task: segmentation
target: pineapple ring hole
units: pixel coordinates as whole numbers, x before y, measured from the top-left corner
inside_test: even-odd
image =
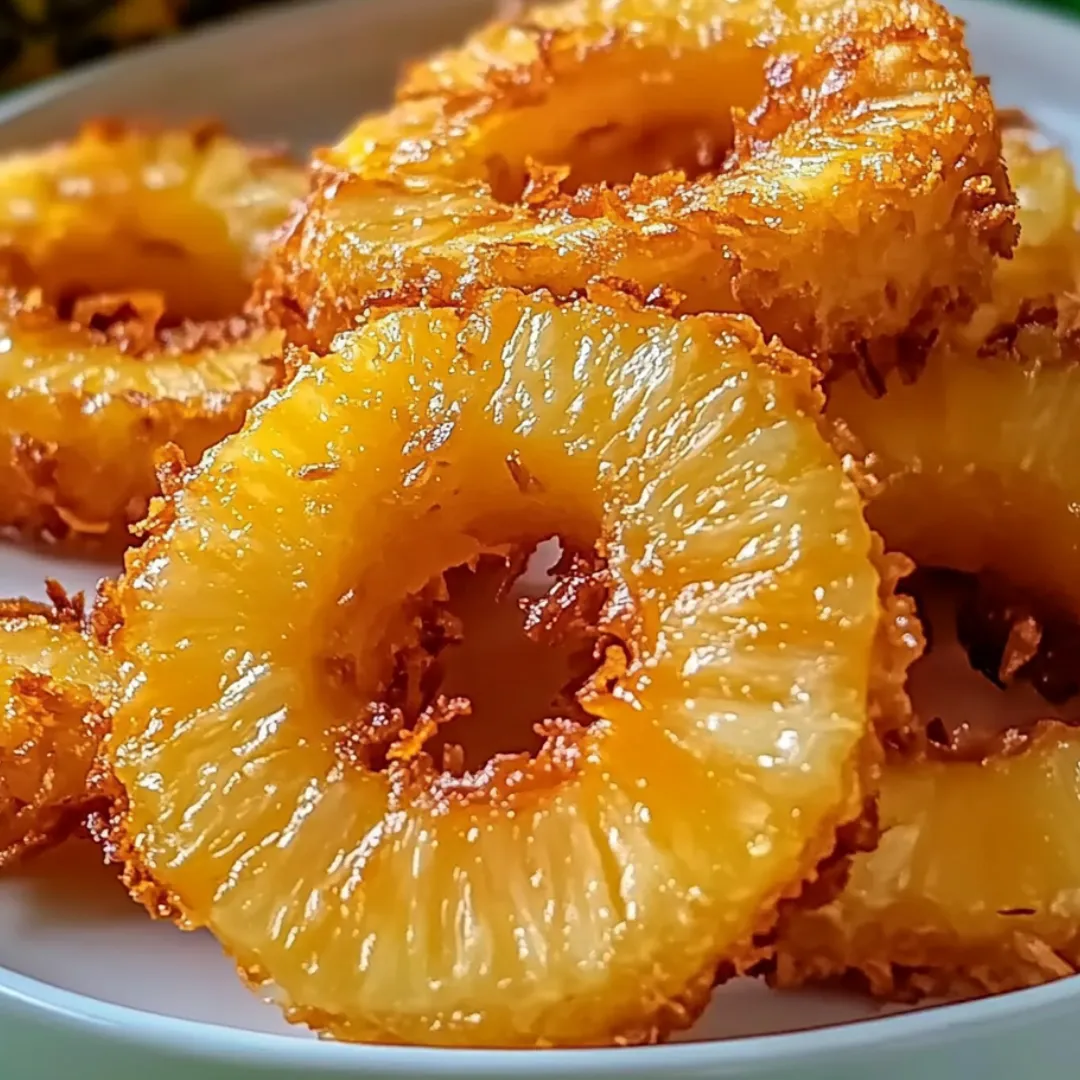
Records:
[[[190,250],[177,239],[140,234],[118,227],[117,233],[101,234],[100,226],[84,230],[76,225],[63,237],[45,245],[32,256],[17,249],[2,252],[4,281],[34,302],[48,304],[62,321],[116,337],[118,327],[144,325],[168,330],[190,323],[209,323],[236,318],[242,314],[253,284],[245,271],[243,251],[224,233],[225,225],[209,210],[193,205],[189,208],[190,228],[194,233],[217,238],[205,251]],[[215,289],[185,287],[190,278],[213,280]]]
[[[733,39],[704,49],[673,50],[657,43],[646,48],[613,46],[582,60],[572,60],[537,87],[538,102],[503,101],[504,88],[493,88],[493,106],[499,117],[482,135],[486,178],[495,199],[503,203],[540,205],[555,195],[572,195],[588,187],[627,184],[638,178],[670,177],[674,183],[693,182],[715,175],[728,164],[736,144],[736,117],[750,113],[768,92],[768,53]]]
[[[417,778],[436,782],[443,791],[481,788],[500,769],[534,764],[553,735],[579,737],[595,720],[579,701],[579,693],[600,666],[601,636],[596,624],[607,597],[602,562],[594,554],[566,550],[557,539],[551,538],[509,554],[481,556],[474,564],[451,567],[419,597],[417,643],[395,653],[393,674],[381,699],[370,703],[359,725],[351,728],[343,745],[350,753],[358,740],[370,749],[359,761],[364,767],[389,772],[405,763]]]
[[[211,270],[206,256],[191,252],[170,241],[133,237],[117,240],[119,251],[97,250],[75,238],[52,245],[33,265],[16,251],[3,253],[3,278],[12,285],[21,307],[37,318],[55,319],[86,333],[93,345],[111,345],[131,356],[150,355],[163,350],[184,353],[213,344],[221,348],[248,337],[252,326],[243,309],[252,284],[242,275],[239,253],[222,251]],[[222,284],[211,306],[185,294],[172,280],[183,274],[208,275]],[[98,279],[86,270],[100,265],[105,275]],[[116,266],[129,267],[117,278]]]
[[[221,270],[214,274],[226,284],[212,308],[190,305],[189,298],[154,272],[155,263],[173,263],[177,269],[188,265],[188,273],[198,274],[205,259],[168,241],[149,238],[129,240],[133,246],[145,249],[146,263],[136,254],[131,260],[132,270],[119,282],[105,278],[96,280],[89,274],[72,277],[68,264],[76,259],[84,267],[99,258],[103,266],[116,266],[120,259],[112,252],[83,249],[74,257],[62,244],[33,269],[20,264],[18,255],[9,258],[9,274],[32,303],[42,301],[52,307],[60,320],[135,351],[139,343],[191,324],[208,324],[240,319],[250,284],[240,272],[240,262],[223,258]]]
[[[489,182],[495,199],[511,206],[526,201],[540,201],[556,192],[571,195],[590,185],[631,183],[637,177],[655,177],[675,173],[688,182],[714,174],[723,167],[734,146],[734,132],[730,112],[720,117],[700,116],[672,116],[641,127],[613,121],[579,131],[556,161],[528,161],[524,167],[513,168],[501,157],[489,158]]]
[[[916,713],[926,718],[931,740],[963,759],[979,760],[1007,748],[1014,737],[1029,734],[1041,720],[1055,720],[1080,725],[1080,685],[1077,680],[1075,659],[1080,651],[1080,624],[1048,605],[1025,598],[998,581],[949,570],[920,570],[907,582],[907,590],[915,597],[927,639],[927,651],[911,668],[908,685]]]
[[[169,165],[144,162],[138,165],[115,165],[139,173],[137,183],[118,200],[107,188],[81,205],[81,195],[93,195],[94,181],[77,173],[52,180],[58,201],[71,204],[62,230],[47,232],[26,248],[11,245],[0,253],[2,279],[37,307],[44,301],[63,320],[135,351],[146,338],[190,324],[227,323],[241,316],[253,289],[248,254],[219,210],[183,193],[169,196]],[[89,123],[72,146],[85,139],[101,144],[117,143],[116,163],[125,162],[123,144],[135,130],[116,120],[100,120]],[[224,131],[217,123],[192,126],[189,133],[194,154],[204,154]]]

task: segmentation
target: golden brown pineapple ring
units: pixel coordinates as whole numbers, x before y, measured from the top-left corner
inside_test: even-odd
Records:
[[[207,123],[176,129],[140,127],[112,119],[87,123],[71,141],[0,158],[0,247],[17,255],[27,276],[23,284],[41,288],[45,301],[58,306],[75,296],[98,293],[159,292],[168,308],[196,321],[209,321],[238,315],[249,298],[251,280],[266,254],[272,234],[306,185],[298,166],[277,150],[248,146],[229,136],[219,125]]]
[[[1080,590],[1075,571],[1080,550],[1080,477],[1071,433],[1080,414],[1080,343],[1069,313],[1080,267],[1079,200],[1071,168],[1059,150],[1042,148],[1030,131],[1005,131],[1006,160],[1018,196],[1021,237],[1014,259],[995,269],[992,295],[966,327],[951,329],[921,365],[880,378],[872,372],[847,376],[830,385],[829,414],[846,422],[866,447],[883,487],[867,510],[888,543],[907,551],[919,564],[990,575],[1015,590],[1075,618],[1080,614]],[[1080,813],[1080,733],[1060,723],[1046,723],[1024,737],[1012,732],[1003,743],[1017,753],[992,752],[983,760],[909,760],[894,754],[884,768],[879,810],[883,835],[876,851],[855,857],[848,882],[838,898],[818,911],[794,910],[784,919],[775,974],[783,985],[856,973],[879,995],[916,998],[928,994],[970,995],[1031,985],[1076,972],[1080,958],[1080,849],[1074,840]]]
[[[140,900],[188,926],[209,926],[252,981],[272,983],[289,1016],[341,1038],[366,1041],[515,1046],[651,1041],[690,1021],[707,999],[719,962],[746,960],[781,896],[796,890],[834,845],[836,827],[860,814],[872,651],[881,608],[861,498],[820,431],[810,368],[737,317],[674,318],[615,295],[559,306],[548,297],[490,293],[465,309],[400,310],[338,340],[336,355],[313,362],[251,412],[243,431],[217,445],[156,510],[147,544],[128,553],[115,646],[137,672],[117,712],[105,755],[121,787],[111,844]],[[549,718],[539,754],[497,756],[473,774],[436,767],[422,743],[449,710],[437,704],[399,733],[385,688],[413,628],[415,598],[454,565],[556,534],[578,551],[595,547],[606,563],[605,660],[579,697],[592,725]]]
[[[84,625],[81,610],[64,602],[53,611],[36,604],[16,601],[0,603],[0,869],[26,853],[62,838],[74,824],[81,822],[93,801],[87,781],[105,727],[104,714],[113,676],[110,657]]]
[[[282,352],[281,334],[242,314],[255,271],[271,235],[303,188],[302,171],[277,155],[248,148],[212,128],[148,132],[101,123],[88,126],[70,143],[0,160],[0,258],[10,287],[0,299],[0,528],[53,540],[123,544],[154,489],[153,457],[169,441],[181,445],[193,460],[211,443],[239,427],[246,409],[272,386]]]
[[[992,255],[1012,247],[1011,204],[990,97],[972,75],[959,24],[934,3],[907,4],[888,0],[569,0],[478,31],[465,45],[413,70],[391,111],[364,119],[316,165],[314,189],[268,273],[264,287],[323,347],[372,300],[420,286],[442,301],[463,283],[545,289],[569,297],[596,279],[625,281],[642,294],[667,290],[682,297],[681,311],[744,311],[799,352],[819,355],[878,350],[874,341],[920,330],[920,322],[983,293]]]
[[[1021,236],[1014,260],[1001,263],[995,272],[992,299],[978,310],[969,326],[948,331],[923,364],[879,378],[874,372],[846,376],[829,386],[828,414],[845,422],[867,453],[882,490],[868,508],[869,519],[890,547],[907,553],[917,564],[999,575],[1015,586],[1080,616],[1080,463],[1073,434],[1080,419],[1080,316],[1074,291],[1080,276],[1080,200],[1071,170],[1057,149],[1039,149],[1024,131],[1006,132],[1006,160],[1019,196]]]
[[[1022,117],[1017,120],[1006,114],[1001,117],[1003,154],[1016,199],[1020,239],[1010,259],[995,263],[990,298],[980,306],[964,334],[971,341],[1007,331],[1015,323],[1026,324],[1039,307],[1075,290],[1080,276],[1080,193],[1077,189],[1074,170],[1063,148],[1051,144]]]
[[[1050,721],[1038,728],[1019,751],[978,762],[893,762],[885,769],[879,809],[883,834],[877,850],[854,858],[848,885],[836,900],[817,910],[793,908],[786,918],[776,974],[784,986],[858,970],[874,993],[889,997],[920,997],[928,994],[966,996],[1039,984],[1080,971],[1080,730]]]

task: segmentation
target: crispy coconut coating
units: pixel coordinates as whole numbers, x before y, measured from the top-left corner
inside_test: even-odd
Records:
[[[1075,619],[1080,613],[1080,590],[1074,571],[1080,551],[1080,476],[1072,436],[1080,406],[1079,343],[1073,310],[1080,251],[1077,225],[1080,202],[1071,170],[1059,150],[1041,148],[1030,131],[1006,131],[1006,155],[1020,204],[1021,240],[1014,259],[996,269],[991,296],[966,327],[949,328],[926,360],[882,376],[870,369],[832,384],[827,411],[869,451],[868,465],[881,483],[867,513],[888,543],[907,552],[919,564],[983,575],[1008,597],[1030,597],[1032,604],[985,600],[961,607],[961,634],[975,664],[1001,686],[1022,678],[1059,701],[1075,690]],[[775,973],[782,986],[822,977],[856,977],[880,995],[915,999],[927,994],[967,995],[1023,987],[1073,973],[1080,951],[1080,846],[1073,842],[1073,825],[1080,810],[1080,736],[1069,726],[1047,722],[1027,734],[995,732],[999,712],[969,704],[963,715],[934,721],[952,746],[946,758],[930,743],[931,760],[894,753],[885,765],[879,807],[882,835],[876,851],[856,856],[841,893],[819,910],[793,909],[784,916]],[[1033,697],[1024,707],[1038,718],[1056,710]]]
[[[119,121],[105,120],[87,123],[72,141],[8,156],[0,160],[0,248],[13,264],[17,286],[41,288],[45,301],[60,306],[79,296],[150,291],[162,294],[166,310],[195,321],[224,319],[239,314],[250,296],[250,282],[267,251],[271,237],[306,186],[301,169],[277,150],[245,146],[213,124],[173,129],[143,129]]]
[[[590,280],[622,281],[641,295],[656,291],[679,297],[681,310],[746,312],[795,350],[823,358],[853,352],[889,359],[899,335],[910,352],[948,311],[966,310],[985,292],[992,256],[1013,246],[1012,198],[1000,161],[1000,142],[988,91],[972,76],[960,24],[934,3],[856,0],[573,0],[484,28],[458,48],[411,70],[391,111],[364,119],[316,164],[313,190],[264,278],[263,289],[294,322],[294,332],[324,346],[368,304],[420,289],[440,301],[477,282],[576,295]]]
[[[87,782],[105,725],[104,713],[114,671],[107,653],[84,627],[81,611],[58,595],[61,603],[56,610],[20,601],[0,603],[0,869],[23,855],[62,838],[83,819],[95,801]]]
[[[1007,116],[1003,118],[1003,149],[1010,180],[1016,195],[1021,238],[1010,259],[997,262],[993,274],[991,299],[983,304],[964,333],[968,341],[979,342],[1020,329],[1042,305],[1056,305],[1064,295],[1075,293],[1080,279],[1080,198],[1072,166],[1063,149],[1050,145],[1032,127],[1011,125]]]
[[[999,753],[982,762],[894,761],[885,770],[879,804],[881,839],[875,851],[854,857],[847,886],[838,898],[816,910],[791,908],[786,913],[776,971],[780,985],[795,985],[811,979],[857,973],[876,995],[914,999],[928,994],[966,996],[1039,984],[1080,971],[1080,730],[1048,722],[1008,753]]]
[[[121,547],[128,540],[128,525],[144,516],[150,495],[156,490],[155,458],[164,445],[174,444],[195,461],[205,448],[239,428],[249,407],[264,396],[281,374],[282,335],[245,318],[158,333],[137,319],[99,331],[59,320],[53,308],[9,297],[6,312],[0,312],[0,423],[0,520],[9,531],[88,546]]]
[[[1072,436],[1080,413],[1080,308],[1074,291],[1080,266],[1080,238],[1076,230],[1080,197],[1060,151],[1034,149],[1030,135],[1018,131],[1007,138],[1008,161],[1018,184],[1022,233],[1015,260],[1001,263],[993,282],[993,300],[978,311],[969,327],[946,333],[925,362],[881,378],[873,371],[845,376],[829,388],[828,415],[842,421],[867,452],[868,465],[882,486],[868,508],[869,519],[890,547],[906,552],[918,564],[994,575],[1080,615],[1080,580],[1073,570],[1080,559],[1080,461]]]
[[[882,599],[861,497],[820,428],[812,369],[739,317],[673,317],[610,292],[566,304],[510,291],[484,295],[467,308],[392,312],[339,342],[251,412],[243,430],[216,446],[155,509],[146,545],[128,553],[114,644],[136,674],[123,694],[105,752],[118,790],[107,846],[150,911],[214,931],[250,981],[265,985],[292,1019],[348,1040],[456,1045],[586,1045],[653,1041],[693,1020],[718,973],[755,960],[755,937],[833,849],[838,828],[860,816],[866,791],[872,689]],[[535,625],[593,618],[598,650],[575,705],[587,715],[537,718],[543,745],[536,754],[498,754],[469,772],[459,751],[429,754],[436,733],[469,710],[468,700],[402,691],[418,652],[416,610],[449,569],[553,535],[599,564],[600,614],[591,589],[532,607]]]
[[[194,460],[209,445],[238,428],[248,407],[265,394],[278,376],[284,337],[259,319],[242,315],[253,274],[271,235],[304,185],[301,171],[275,155],[247,148],[212,128],[149,133],[99,123],[86,127],[72,143],[0,160],[0,261],[8,286],[0,302],[0,529],[44,539],[114,547],[126,543],[129,524],[140,519],[155,488],[153,456],[166,443],[176,443]]]
[[[878,629],[870,701],[875,730],[884,745],[898,749],[922,743],[923,725],[913,708],[907,687],[909,672],[913,664],[923,656],[927,643],[914,599],[899,589],[915,568],[911,560],[897,552],[885,553],[880,537],[875,536],[875,555],[880,579],[879,592],[882,614]]]

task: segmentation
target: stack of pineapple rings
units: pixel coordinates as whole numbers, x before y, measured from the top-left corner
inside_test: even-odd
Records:
[[[858,970],[880,994],[994,990],[1068,974],[1080,959],[1080,849],[1073,842],[1080,736],[1052,721],[1010,738],[1011,754],[964,760],[909,702],[907,672],[925,644],[912,600],[895,590],[913,564],[994,573],[1071,613],[1080,598],[1058,573],[1079,542],[1067,435],[1057,418],[1073,401],[1075,335],[1067,304],[1078,257],[1073,176],[1060,157],[1011,132],[1005,158],[1019,180],[1023,240],[1012,264],[1015,207],[991,98],[971,70],[958,23],[933,4],[804,0],[797,4],[703,0],[571,0],[489,28],[406,74],[395,105],[317,156],[308,193],[263,259],[235,334],[272,334],[289,344],[263,380],[264,349],[241,363],[218,341],[197,352],[154,343],[137,387],[128,356],[143,293],[161,297],[168,227],[130,248],[153,257],[57,287],[42,251],[80,233],[50,157],[0,167],[0,190],[33,180],[41,214],[8,230],[13,298],[71,339],[62,361],[19,320],[0,360],[0,429],[15,463],[0,479],[42,493],[11,527],[66,520],[69,542],[95,532],[67,504],[86,500],[111,536],[154,491],[141,471],[113,498],[121,422],[158,453],[159,486],[117,581],[106,583],[91,613],[57,594],[57,611],[0,609],[0,860],[10,861],[84,820],[150,913],[214,932],[250,983],[265,984],[290,1017],[343,1040],[528,1047],[652,1042],[694,1022],[721,973],[763,972],[784,985]],[[512,560],[551,536],[579,557],[555,582],[538,631],[553,638],[585,625],[593,659],[570,704],[536,720],[541,747],[468,766],[452,732],[468,705],[432,684],[446,572],[492,555]],[[201,259],[250,250],[271,216],[281,222],[295,173],[260,174],[233,144],[234,158],[182,195],[210,209]],[[93,425],[42,419],[88,384],[114,410]],[[163,209],[136,210],[138,183],[110,202],[111,230],[138,239]],[[1010,634],[1010,675],[1038,658],[1040,625],[1030,616]],[[84,174],[143,169],[114,150]],[[268,212],[238,226],[239,188]],[[996,814],[992,851],[965,827]],[[265,394],[233,435],[220,421]],[[19,405],[32,384],[44,403],[36,418]]]
[[[305,188],[304,170],[273,151],[244,146],[213,125],[155,132],[112,121],[88,124],[71,143],[7,157],[0,165],[0,430],[0,531],[88,551],[119,552],[130,539],[129,526],[141,519],[156,488],[154,454],[172,443],[194,460],[210,445],[240,428],[248,408],[268,392],[279,376],[284,334],[264,315],[244,311],[269,238]]]

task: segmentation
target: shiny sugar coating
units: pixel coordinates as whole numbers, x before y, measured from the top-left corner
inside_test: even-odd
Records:
[[[88,788],[88,776],[104,730],[106,704],[112,685],[113,670],[107,652],[86,633],[76,611],[43,612],[37,604],[9,602],[0,605],[0,869],[27,853],[61,838],[82,819],[93,800]]]
[[[691,1021],[706,1001],[720,962],[753,960],[752,938],[833,847],[836,827],[861,813],[872,656],[881,610],[860,496],[818,428],[820,402],[807,364],[772,344],[745,318],[674,317],[607,294],[565,305],[509,291],[486,295],[467,308],[394,312],[351,334],[254,409],[242,432],[214,447],[159,509],[147,544],[129,554],[119,596],[122,623],[114,641],[130,672],[106,755],[123,790],[110,843],[143,902],[192,926],[209,926],[253,982],[270,982],[290,1017],[343,1039],[447,1045],[575,1045],[651,1041]],[[613,643],[602,673],[580,695],[592,725],[552,724],[536,758],[497,758],[472,777],[452,777],[413,749],[382,767],[343,738],[383,686],[395,652],[412,634],[409,599],[455,564],[555,533],[576,548],[595,544],[606,561],[611,597],[599,625]]]
[[[390,111],[364,118],[315,164],[313,190],[262,280],[263,291],[304,338],[324,347],[370,303],[421,292],[444,300],[477,285],[541,288],[572,297],[591,281],[618,281],[642,295],[663,291],[681,300],[681,311],[745,312],[791,348],[820,360],[852,353],[891,356],[897,335],[918,339],[985,292],[993,256],[1013,247],[1012,198],[1000,161],[1000,142],[990,95],[972,73],[959,22],[935,4],[876,0],[571,0],[482,28],[464,44],[410,70]]]
[[[0,300],[0,528],[50,541],[116,549],[130,542],[128,526],[140,519],[155,488],[154,454],[174,442],[194,461],[206,447],[240,426],[247,408],[266,393],[279,374],[283,336],[242,313],[270,236],[304,188],[303,171],[278,155],[242,145],[213,127],[151,131],[98,122],[87,126],[70,142],[0,160],[0,266],[5,289]]]
[[[1080,552],[1080,477],[1072,433],[1080,416],[1080,367],[1072,292],[1080,266],[1079,197],[1071,167],[1058,149],[1041,147],[1034,132],[1006,130],[1006,159],[1020,203],[1021,239],[1013,260],[996,266],[991,297],[967,325],[946,332],[922,365],[906,373],[892,372],[873,392],[854,374],[832,385],[827,412],[845,424],[869,452],[869,466],[883,484],[867,515],[887,541],[922,564],[987,575],[1074,618],[1080,611],[1080,590],[1074,569]],[[879,809],[883,834],[877,851],[855,858],[849,883],[838,899],[817,912],[795,911],[782,928],[777,975],[785,985],[856,972],[881,996],[968,995],[1030,986],[1074,973],[1080,956],[1080,850],[1074,841],[1080,806],[1080,740],[1075,729],[1047,722],[1020,749],[979,762],[892,760],[885,768]]]
[[[1007,161],[1020,197],[1021,239],[1014,260],[1001,262],[995,270],[992,299],[978,309],[969,326],[944,331],[925,361],[909,372],[892,372],[873,390],[854,373],[830,386],[827,412],[855,434],[883,488],[868,508],[869,519],[890,547],[905,552],[921,565],[992,574],[1075,615],[1080,614],[1080,584],[1074,570],[1080,555],[1080,472],[1072,434],[1080,420],[1080,354],[1076,302],[1072,292],[1080,265],[1080,234],[1076,229],[1080,199],[1071,170],[1058,149],[1039,149],[1030,133],[1011,131],[1006,137]]]
[[[848,884],[838,898],[820,910],[793,910],[783,924],[778,972],[782,983],[791,984],[852,971],[861,972],[873,992],[886,997],[961,996],[1023,988],[1074,974],[1080,967],[1080,847],[1076,839],[1080,822],[1080,732],[1063,724],[1046,722],[1022,749],[981,762],[897,761],[886,766],[879,802],[883,836],[876,851],[855,857]]]

